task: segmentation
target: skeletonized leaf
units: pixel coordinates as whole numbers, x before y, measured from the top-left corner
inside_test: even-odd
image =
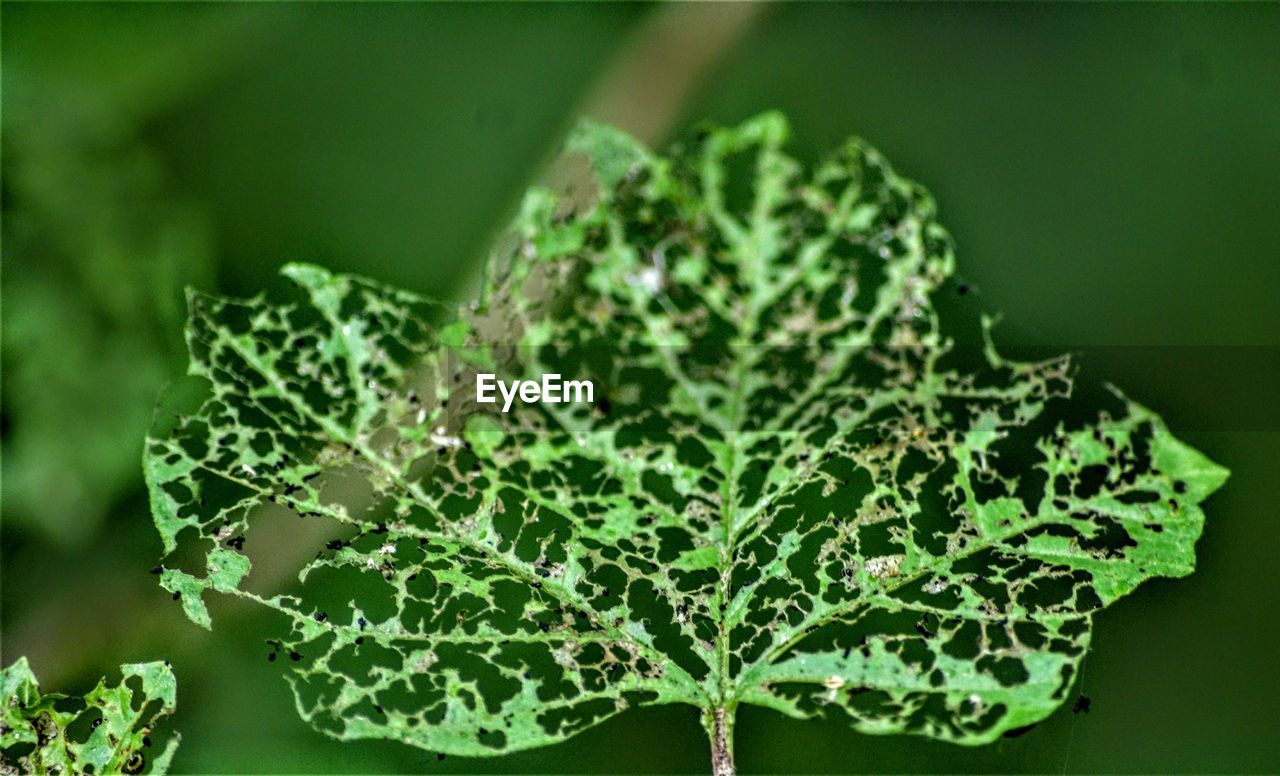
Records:
[[[569,141],[596,172],[590,193],[531,190],[513,228],[511,255],[493,269],[479,304],[455,309],[363,279],[291,264],[292,297],[239,300],[192,294],[188,332],[192,371],[209,393],[197,410],[159,418],[144,459],[156,522],[172,561],[161,577],[194,621],[209,627],[208,591],[228,593],[278,610],[289,624],[269,653],[288,663],[301,714],[322,730],[343,738],[384,737],[451,754],[489,754],[551,743],[634,705],[684,702],[701,708],[711,737],[729,733],[737,704],[756,703],[795,717],[844,716],[861,732],[912,732],[972,745],[1043,718],[1066,698],[1088,646],[1091,615],[1152,577],[1190,574],[1204,517],[1198,504],[1223,483],[1227,472],[1173,437],[1155,414],[1118,396],[1085,410],[1070,398],[1073,371],[1065,358],[1025,364],[1003,360],[978,331],[945,331],[943,295],[955,270],[951,244],[925,191],[897,176],[875,151],[854,139],[809,172],[783,152],[786,122],[770,113],[730,129],[708,129],[664,158],[611,128],[586,123]],[[476,375],[592,381],[592,402],[477,404]],[[249,557],[262,564],[298,558],[298,585],[256,584]]]
[[[121,665],[122,681],[116,686],[107,686],[105,679],[84,697],[72,697],[56,693],[42,694],[24,656],[0,672],[0,773],[55,773],[166,773],[179,740],[175,733],[161,750],[151,751],[150,736],[156,721],[172,713],[176,703],[176,682],[168,664],[161,662]]]

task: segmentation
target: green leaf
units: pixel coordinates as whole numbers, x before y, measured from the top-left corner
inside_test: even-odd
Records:
[[[162,662],[121,665],[123,680],[117,686],[108,686],[103,679],[92,691],[80,698],[53,693],[42,694],[24,656],[0,672],[0,770],[6,773],[166,773],[180,738],[175,733],[158,753],[150,752],[152,728],[159,719],[172,713],[176,704],[176,683],[170,667]]]
[[[663,158],[610,128],[585,123],[568,145],[592,159],[599,187],[591,201],[531,190],[513,228],[514,251],[493,267],[479,304],[453,309],[370,281],[295,264],[284,270],[298,292],[284,299],[190,296],[191,373],[207,383],[210,397],[197,411],[160,416],[144,457],[158,529],[173,558],[204,552],[207,569],[168,570],[161,578],[198,624],[209,625],[200,593],[213,588],[278,610],[293,624],[269,655],[286,655],[301,715],[337,738],[385,737],[437,751],[477,756],[554,743],[631,706],[684,702],[702,710],[718,773],[732,770],[732,718],[739,703],[758,704],[797,718],[841,716],[863,733],[909,732],[974,745],[1042,719],[1067,698],[1089,645],[1092,614],[1152,577],[1190,574],[1204,516],[1198,504],[1223,483],[1227,472],[1174,438],[1156,415],[1117,394],[1092,403],[1070,399],[1073,371],[1066,357],[1026,364],[999,357],[979,322],[952,324],[953,250],[929,196],[856,139],[809,172],[782,152],[787,123],[769,113],[731,129],[708,129]],[[475,402],[476,372],[533,380],[547,374],[594,382],[594,403],[492,405]],[[296,587],[255,586],[244,551],[262,533],[299,537],[261,549],[264,561],[305,555]]]

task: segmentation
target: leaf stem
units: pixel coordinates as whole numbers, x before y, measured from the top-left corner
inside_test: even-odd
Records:
[[[711,768],[712,776],[736,776],[736,768],[733,757],[733,732],[736,703],[708,709],[704,711],[703,724],[708,734],[711,751]]]

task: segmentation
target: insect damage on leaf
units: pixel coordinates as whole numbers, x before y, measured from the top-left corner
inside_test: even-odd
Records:
[[[1155,414],[1118,396],[1084,420],[1064,420],[1073,376],[1066,358],[1016,364],[983,347],[957,347],[938,301],[953,272],[952,246],[928,196],[857,139],[808,172],[781,151],[787,124],[769,113],[731,129],[708,129],[662,157],[606,126],[583,124],[568,145],[591,160],[598,190],[587,204],[537,188],[528,194],[513,229],[514,251],[490,273],[480,304],[454,309],[362,279],[295,264],[284,269],[298,292],[283,300],[190,296],[191,373],[207,384],[208,397],[196,411],[160,416],[144,457],[156,523],[171,558],[203,557],[201,563],[164,569],[160,578],[194,621],[208,627],[207,592],[225,592],[276,609],[291,624],[268,655],[286,654],[300,713],[321,730],[342,738],[387,737],[440,752],[478,756],[552,743],[634,705],[687,702],[702,710],[718,771],[731,769],[733,712],[753,702],[794,717],[843,716],[860,732],[911,732],[974,745],[1042,719],[1067,698],[1089,641],[1091,615],[1152,577],[1190,574],[1203,517],[1199,504],[1223,483],[1227,472],[1173,437]],[[514,404],[506,414],[473,400],[476,373],[533,381],[550,372],[594,384],[592,404]],[[323,525],[261,550],[261,563],[300,553],[298,584],[253,586],[256,527]]]
[[[24,656],[0,672],[0,774],[166,773],[180,738],[175,733],[162,748],[152,749],[151,732],[158,719],[173,713],[176,702],[176,685],[172,671],[165,662],[121,665],[122,682],[109,687],[103,679],[92,691],[80,698],[54,693],[42,694]]]

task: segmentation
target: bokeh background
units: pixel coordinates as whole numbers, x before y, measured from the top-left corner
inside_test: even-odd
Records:
[[[183,370],[181,289],[185,284],[244,295],[261,289],[284,262],[307,259],[447,298],[464,298],[523,188],[541,177],[576,116],[604,117],[658,144],[697,120],[732,122],[769,107],[786,111],[794,125],[793,153],[810,161],[852,132],[870,139],[905,173],[931,188],[958,243],[961,272],[982,303],[1005,314],[997,336],[1009,348],[1076,350],[1087,368],[1163,414],[1174,431],[1234,472],[1211,502],[1196,576],[1155,582],[1099,616],[1080,691],[1093,700],[1087,715],[1065,708],[1026,735],[974,750],[906,737],[875,738],[746,707],[739,715],[738,762],[745,772],[1280,772],[1280,562],[1280,20],[1280,4],[793,5],[493,4],[97,4],[5,2],[0,8],[3,219],[3,492],[0,535],[0,661],[27,654],[45,688],[82,692],[120,663],[168,657],[179,675],[177,770],[189,772],[698,772],[706,770],[705,738],[691,709],[647,709],[616,718],[561,746],[491,760],[446,759],[388,742],[337,744],[299,721],[278,666],[266,662],[266,621],[248,606],[216,601],[212,634],[191,626],[147,572],[160,555],[141,483],[140,445],[159,386]]]

